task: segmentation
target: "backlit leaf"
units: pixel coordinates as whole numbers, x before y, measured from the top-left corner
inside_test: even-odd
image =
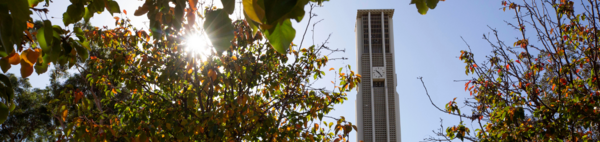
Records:
[[[265,12],[258,2],[260,0],[244,0],[243,3],[244,8],[243,8],[245,13],[248,18],[260,24],[262,24],[262,20],[265,16]]]
[[[218,54],[220,54],[231,46],[231,40],[234,38],[232,22],[227,13],[222,9],[217,9],[217,10],[206,12],[206,22],[204,22],[204,27],[209,38],[211,42]]]
[[[6,57],[4,57],[8,59],[8,63],[13,64],[11,65],[16,65],[20,63],[20,58],[19,54],[13,52],[13,53]]]
[[[276,26],[274,30],[271,31],[273,32],[265,32],[265,36],[268,38],[271,43],[271,44],[275,50],[282,54],[286,54],[287,53],[287,49],[290,47],[291,43],[295,36],[295,30],[292,26],[291,21],[288,19],[281,23]]]

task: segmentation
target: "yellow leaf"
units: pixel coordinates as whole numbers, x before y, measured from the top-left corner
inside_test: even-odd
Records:
[[[68,110],[64,110],[62,113],[62,117],[63,121],[66,121],[66,118],[68,114]]]
[[[258,2],[258,0],[244,0],[243,3],[244,11],[248,18],[260,24],[262,24],[262,19],[264,18],[265,12],[259,5]]]

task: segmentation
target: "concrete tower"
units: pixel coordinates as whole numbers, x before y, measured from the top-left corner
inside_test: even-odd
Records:
[[[360,84],[356,102],[356,112],[358,124],[358,140],[362,140],[365,142],[397,142],[401,141],[399,105],[399,96],[396,90],[397,83],[394,64],[395,60],[393,34],[393,18],[394,9],[363,9],[357,11],[356,24],[355,30],[356,36],[356,54],[358,67],[358,71],[362,76],[362,83]]]

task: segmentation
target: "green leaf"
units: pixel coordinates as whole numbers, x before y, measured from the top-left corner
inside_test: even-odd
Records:
[[[427,6],[431,9],[435,9],[435,8],[439,2],[439,0],[427,0],[426,3],[427,1]]]
[[[13,111],[14,110],[16,106],[15,103],[11,103],[11,105],[9,107],[9,111]]]
[[[0,124],[2,124],[7,118],[9,112],[9,108],[3,103],[0,102]]]
[[[224,8],[223,8],[228,14],[232,14],[234,12],[235,6],[235,0],[221,0],[222,3]]]
[[[272,33],[268,31],[264,33],[266,34],[265,35],[269,40],[271,44],[275,49],[277,51],[282,54],[286,54],[289,47],[295,36],[295,30],[292,26],[291,21],[288,19],[283,22],[278,24],[272,32]]]
[[[1,56],[4,57],[6,56],[14,50],[13,47],[13,41],[11,38],[13,25],[12,18],[8,16],[4,17],[5,16],[1,17],[2,19],[2,21],[0,21],[0,44],[1,42],[4,49],[3,52]]]
[[[70,24],[75,23],[66,11],[64,14],[63,12],[63,22],[65,26],[68,26]]]
[[[418,11],[421,15],[425,15],[427,13],[428,9],[429,9],[425,0],[412,0],[411,5],[412,3],[416,4],[416,6],[418,10]]]
[[[120,8],[117,2],[113,1],[108,1],[108,4],[107,2],[106,7],[109,12],[109,14],[110,12],[112,16],[113,14],[114,13],[120,13]]]
[[[323,116],[323,113],[318,113],[318,116],[319,120],[322,120]]]
[[[203,25],[211,42],[218,54],[221,54],[221,52],[227,50],[231,45],[230,41],[234,38],[232,21],[229,17],[227,13],[222,9],[218,9],[216,10],[207,12],[206,16],[206,20]]]
[[[85,9],[83,5],[84,4],[78,3],[74,3],[69,6],[68,7],[66,13],[68,13],[69,19],[70,17],[70,22],[74,22],[73,23],[81,20],[83,17],[85,13]],[[65,26],[69,24],[71,23],[65,23]],[[64,14],[62,15],[64,16]],[[62,17],[64,18],[66,17]]]
[[[86,45],[81,46],[83,45],[81,45],[77,43],[73,44],[73,45],[75,48],[77,52],[77,53],[81,59],[83,61],[87,60],[88,56],[89,56],[88,53],[88,51],[82,46],[84,46]],[[85,44],[87,42],[82,43]]]
[[[94,7],[88,6],[89,7],[85,8],[85,12],[83,18],[86,23],[90,21],[89,20],[92,16],[93,18],[94,12],[89,9]]]
[[[74,29],[73,29],[75,34],[78,36],[82,36],[83,34],[83,32],[80,27],[74,27]]]
[[[298,0],[264,0],[264,4],[266,17],[267,18],[266,20],[269,25],[273,25],[280,22],[281,21],[288,20],[289,16],[284,16],[287,14],[291,12],[294,8],[298,2]],[[305,0],[299,0],[302,1],[307,1]]]
[[[0,62],[0,67],[5,74],[11,67],[11,65],[7,62],[9,61],[5,59],[1,59]]]
[[[39,75],[46,72],[47,71],[49,62],[45,61],[43,62],[45,63],[37,62],[34,67],[34,68],[37,74]]]
[[[38,3],[44,1],[42,0],[28,0],[29,6],[33,7],[37,6]]]
[[[0,74],[0,81],[8,88],[5,93],[8,93],[6,94],[7,96],[7,100],[12,100],[14,97],[14,91],[12,89],[12,84],[9,78],[3,74]]]

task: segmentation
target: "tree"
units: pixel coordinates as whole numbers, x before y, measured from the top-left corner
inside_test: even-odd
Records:
[[[8,77],[14,87],[15,95],[15,106],[6,120],[6,122],[0,126],[0,139],[11,141],[32,141],[45,139],[47,140],[52,139],[51,133],[54,127],[52,123],[51,113],[46,106],[51,97],[46,89],[37,89],[39,88],[32,89],[27,78],[18,78],[13,74],[8,74]]]
[[[46,72],[49,64],[71,67],[88,59],[91,43],[99,43],[93,40],[106,40],[99,35],[94,39],[90,39],[83,33],[101,35],[105,33],[86,33],[79,25],[70,30],[67,26],[82,20],[86,23],[96,13],[107,11],[112,14],[121,12],[118,3],[112,0],[73,0],[62,16],[65,28],[58,25],[54,25],[45,17],[41,17],[50,11],[46,8],[37,7],[43,0],[21,0],[17,1],[0,1],[0,19],[4,19],[0,26],[0,68],[5,72],[13,65],[21,64],[21,76],[26,78],[32,74],[34,70],[39,74]],[[169,33],[189,32],[197,29],[196,18],[201,18],[206,21],[202,29],[208,35],[218,54],[228,49],[235,35],[231,19],[227,18],[235,9],[235,0],[220,0],[224,4],[224,9],[205,9],[199,8],[206,3],[195,0],[145,0],[144,4],[135,11],[134,15],[139,16],[146,15],[150,21],[150,30],[136,34],[147,38],[146,42],[152,40],[159,41],[166,37],[174,37],[170,35],[162,35]],[[286,54],[289,46],[295,36],[295,30],[291,25],[291,19],[301,21],[305,14],[304,7],[310,2],[320,5],[326,0],[243,0],[244,15],[254,34],[260,30],[270,42],[269,47],[275,48],[280,54]],[[7,102],[0,102],[0,119],[9,112],[1,106],[10,106],[12,98],[10,94],[2,97]],[[33,22],[32,13],[39,15],[42,22]],[[48,7],[51,1],[46,0],[44,7]],[[116,23],[127,23],[122,19]],[[115,35],[104,35],[113,38]],[[133,33],[124,33],[128,36]],[[10,86],[0,86],[10,88]],[[106,46],[102,44],[98,46]]]
[[[80,73],[68,79],[64,85],[52,85],[49,91],[54,96],[47,104],[55,125],[52,135],[55,140],[88,141],[106,140],[111,141],[185,141],[192,140],[223,141],[227,140],[240,141],[346,141],[348,134],[357,127],[341,118],[325,116],[333,109],[333,105],[341,103],[347,99],[347,92],[360,83],[360,75],[354,73],[349,66],[328,70],[336,76],[335,88],[331,91],[311,86],[326,74],[322,69],[330,60],[326,55],[344,50],[331,49],[325,45],[301,46],[290,43],[295,35],[290,19],[301,20],[304,16],[304,6],[311,2],[311,8],[321,4],[322,0],[278,1],[264,1],[248,0],[243,2],[247,20],[232,21],[228,16],[233,10],[232,1],[223,0],[224,10],[208,5],[203,10],[204,2],[195,1],[147,0],[145,4],[135,11],[135,15],[148,15],[151,24],[149,30],[138,29],[129,24],[127,17],[116,17],[115,28],[93,28],[76,23],[72,32],[63,29],[60,38],[68,41],[62,43],[61,55],[55,64],[64,69],[74,67]],[[191,46],[185,38],[206,32],[214,48],[209,55],[202,55],[185,50]],[[96,6],[98,0],[90,1],[73,1],[63,17],[66,24],[79,21],[81,15],[73,15],[71,9],[89,11]],[[13,58],[36,54],[52,55],[33,45],[19,55],[1,59],[11,63]],[[110,1],[104,1],[108,11],[114,14],[115,5]],[[41,28],[31,27],[39,36],[49,24],[44,22]],[[205,23],[196,24],[196,18],[204,19]]]
[[[582,10],[576,11],[575,2],[567,0],[552,0],[550,1],[525,1],[518,3],[510,1],[502,1],[503,10],[515,13],[516,23],[508,23],[521,33],[512,45],[508,44],[498,38],[498,31],[492,29],[494,37],[483,36],[491,45],[493,54],[486,56],[485,62],[478,62],[472,51],[461,51],[460,59],[465,62],[465,73],[473,75],[472,79],[466,80],[465,91],[469,91],[471,97],[464,102],[465,107],[470,108],[471,114],[463,114],[455,99],[451,101],[443,109],[436,106],[439,110],[461,118],[460,124],[436,132],[437,138],[430,138],[426,140],[451,140],[457,138],[475,141],[596,141],[600,140],[599,90],[600,82],[598,78],[600,66],[598,57],[600,53],[598,46],[599,42],[599,6],[597,1],[582,1]],[[475,132],[470,134],[470,129],[463,124],[463,118],[477,123]]]

